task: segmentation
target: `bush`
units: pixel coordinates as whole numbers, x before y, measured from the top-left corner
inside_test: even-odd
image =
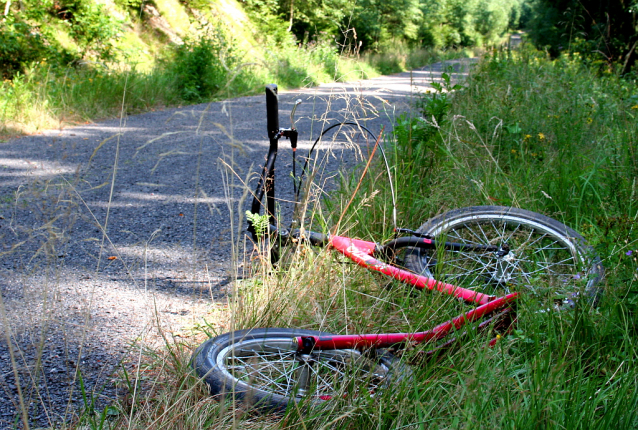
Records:
[[[112,60],[114,57],[114,43],[120,30],[120,23],[115,19],[108,12],[103,5],[85,0],[66,0],[60,3],[60,9],[57,14],[64,17],[70,27],[70,33],[82,50],[83,57],[90,51],[102,60]]]
[[[234,56],[225,37],[219,32],[216,32],[203,36],[197,40],[190,40],[181,45],[174,48],[174,54],[170,68],[175,74],[182,99],[189,101],[200,101],[214,95],[224,87],[231,75],[230,71],[237,64],[237,60]]]
[[[0,22],[0,68],[3,79],[11,79],[17,72],[24,72],[25,66],[32,62],[41,60],[49,55],[48,50],[42,38],[32,27],[25,23],[19,22]]]

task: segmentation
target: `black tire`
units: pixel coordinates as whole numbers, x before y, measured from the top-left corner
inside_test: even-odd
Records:
[[[517,208],[492,206],[478,206],[452,210],[429,219],[417,231],[448,242],[497,245],[510,247],[506,254],[445,250],[412,250],[406,257],[405,262],[408,269],[458,285],[490,294],[498,295],[512,291],[535,295],[543,299],[545,305],[560,308],[566,305],[573,306],[577,297],[583,295],[591,306],[595,306],[602,294],[601,281],[604,271],[599,258],[582,236],[572,229],[553,219],[537,213]]]
[[[295,336],[312,335],[330,335],[322,332],[298,329],[268,328],[236,331],[224,334],[208,340],[195,351],[191,363],[200,377],[209,385],[211,395],[232,396],[234,400],[254,405],[261,409],[283,411],[292,402],[300,402],[304,397],[294,379],[299,373],[304,361],[311,363],[312,370],[307,392],[312,403],[320,403],[346,394],[346,386],[361,388],[364,383],[369,391],[373,391],[385,384],[393,377],[399,363],[395,357],[383,350],[363,353],[355,350],[314,351],[302,359],[293,340]],[[349,384],[356,379],[355,384]]]

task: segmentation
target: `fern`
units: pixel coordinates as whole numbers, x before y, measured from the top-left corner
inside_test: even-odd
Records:
[[[246,218],[251,224],[257,236],[263,236],[267,232],[269,225],[269,216],[266,214],[262,215],[253,213],[247,210],[246,213]]]

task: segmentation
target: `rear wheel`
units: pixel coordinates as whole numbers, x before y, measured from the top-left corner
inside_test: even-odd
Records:
[[[270,328],[237,331],[225,334],[209,340],[199,347],[193,356],[192,363],[197,372],[209,386],[211,394],[225,396],[270,410],[285,410],[289,403],[298,402],[309,395],[312,402],[320,403],[341,396],[347,396],[351,390],[365,390],[371,394],[387,383],[393,372],[397,359],[383,350],[372,351],[364,353],[356,350],[335,350],[313,351],[309,354],[299,354],[295,337],[313,335],[329,335],[323,332],[295,329]]]
[[[410,270],[454,284],[489,294],[500,295],[515,291],[533,295],[543,300],[544,304],[559,307],[572,304],[582,294],[591,305],[595,305],[601,295],[600,281],[604,272],[599,258],[581,235],[558,221],[534,212],[510,207],[480,206],[452,210],[425,222],[417,231],[445,242],[479,245],[495,245],[501,248],[499,252],[479,252],[468,250],[447,250],[440,246],[435,250],[414,249],[406,256],[406,265]]]

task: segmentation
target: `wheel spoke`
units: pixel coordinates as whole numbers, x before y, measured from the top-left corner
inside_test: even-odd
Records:
[[[333,395],[339,391],[339,387],[346,384],[346,380],[351,378],[366,382],[369,391],[377,388],[374,382],[382,372],[379,364],[355,350],[314,351],[302,361],[294,348],[287,345],[287,349],[278,347],[274,341],[270,344],[264,340],[239,342],[235,345],[226,348],[226,354],[220,362],[229,376],[260,391],[278,394],[285,397],[290,397],[294,396],[299,384],[300,366],[309,366],[310,380],[303,384],[317,395]]]
[[[583,239],[576,233],[556,221],[528,211],[510,208],[477,207],[452,211],[442,215],[425,224],[419,231],[435,237],[462,244],[473,245],[496,246],[507,251],[499,253],[474,252],[471,248],[459,250],[440,249],[420,252],[421,257],[414,256],[407,260],[408,267],[431,277],[460,285],[469,283],[471,289],[496,294],[508,293],[513,285],[528,286],[533,284],[540,288],[532,289],[546,296],[547,287],[563,294],[569,291],[576,292],[582,283],[568,282],[582,271],[582,265],[590,261],[591,253],[583,250]],[[597,278],[591,276],[588,281],[587,288],[593,288]],[[595,267],[585,270],[595,274],[600,270]]]

